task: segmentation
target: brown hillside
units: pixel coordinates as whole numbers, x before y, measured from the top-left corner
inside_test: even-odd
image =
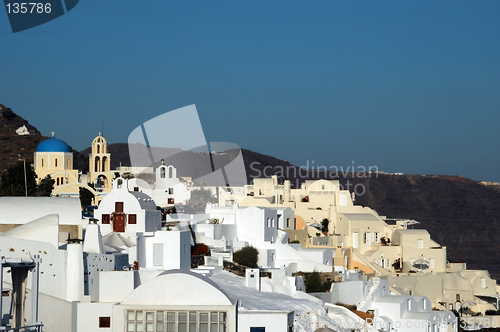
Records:
[[[45,139],[36,128],[28,123],[28,121],[15,114],[11,109],[0,104],[0,176],[12,165],[16,163],[21,159],[26,159],[27,162],[32,163],[33,161],[34,153],[38,144]],[[29,135],[20,135],[16,134],[16,129],[23,126],[24,124],[30,133]]]

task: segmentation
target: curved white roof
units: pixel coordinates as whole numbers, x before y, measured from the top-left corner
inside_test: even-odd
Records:
[[[125,188],[118,189],[114,189],[108,194],[103,198],[99,206],[98,211],[114,211],[115,206],[114,203],[120,201],[125,202],[125,210],[129,211],[148,210],[156,210],[156,205],[154,201],[151,197],[146,194],[141,192],[129,191]]]
[[[50,214],[59,214],[59,223],[62,225],[82,225],[82,220],[80,199],[77,197],[0,197],[0,224],[24,224]]]
[[[124,299],[120,304],[137,305],[158,305],[181,306],[199,306],[210,305],[215,306],[226,305],[231,306],[232,302],[223,290],[215,283],[209,279],[196,273],[184,270],[170,270],[163,273],[139,286]]]
[[[1,236],[35,241],[51,243],[55,248],[58,248],[59,215],[55,214],[50,214],[17,227],[10,230],[0,235]]]

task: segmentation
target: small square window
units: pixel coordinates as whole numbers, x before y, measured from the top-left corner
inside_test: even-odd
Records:
[[[168,198],[168,204],[176,204],[174,202],[174,198]]]
[[[102,214],[102,224],[110,224],[110,214]]]
[[[111,326],[111,324],[110,317],[99,317],[99,328],[110,328]]]
[[[123,212],[124,205],[123,202],[115,202],[115,212]]]
[[[128,217],[128,224],[136,224],[137,222],[137,215],[135,214],[129,214]]]

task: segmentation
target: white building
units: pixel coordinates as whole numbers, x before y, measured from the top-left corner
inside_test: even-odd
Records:
[[[208,204],[206,212],[209,216],[208,223],[197,223],[194,228],[196,233],[196,241],[204,243],[214,248],[238,250],[249,245],[259,249],[259,257],[258,266],[264,268],[274,268],[292,265],[293,271],[317,271],[331,272],[333,264],[333,251],[327,248],[303,248],[299,245],[288,245],[288,234],[278,228],[282,227],[286,229],[293,227],[293,212],[288,208],[240,207],[235,203],[231,206],[220,207]]]
[[[191,268],[191,235],[189,231],[157,231],[153,233],[139,233],[137,239],[137,259],[140,268],[167,270],[177,269],[188,270]]]
[[[123,236],[130,236],[132,241],[135,242],[135,234],[139,232],[152,232],[161,229],[161,215],[151,197],[143,193],[134,191],[129,191],[128,180],[122,178],[118,178],[113,181],[113,188],[111,192],[103,198],[98,208],[94,211],[94,216],[100,220],[102,236],[112,232],[124,233]]]
[[[0,256],[5,256],[30,261],[34,255],[39,255],[41,259],[39,278],[39,320],[43,322],[45,331],[70,331],[73,322],[72,309],[72,302],[81,300],[84,292],[83,271],[83,256],[82,245],[77,243],[64,245],[64,249],[59,249],[58,233],[59,219],[57,215],[49,215],[30,222],[26,223],[0,235]],[[13,291],[10,271],[5,271],[2,290],[9,294]],[[25,280],[28,293],[31,293],[32,274],[28,273]],[[10,310],[8,301],[3,301],[2,312],[6,313]],[[31,307],[30,300],[31,296],[27,296],[26,309]],[[30,315],[26,315],[26,325],[32,323]]]
[[[179,204],[184,203],[190,199],[191,193],[185,181],[181,181],[177,176],[177,169],[171,165],[167,166],[163,164],[156,168],[155,177],[155,184],[150,184],[145,180],[138,178],[129,179],[129,188],[130,190],[142,192],[148,195],[155,201],[156,205],[163,207],[174,206],[174,204]]]
[[[406,295],[394,295],[389,286],[389,280],[376,277],[368,281],[364,280],[345,281],[340,283],[332,283],[330,292],[324,293],[316,293],[313,295],[329,303],[340,303],[357,306],[357,310],[370,312],[374,314],[373,325],[376,329],[387,331],[394,329],[399,331],[416,332],[456,332],[458,329],[458,324],[456,316],[450,311],[433,311],[431,301],[426,296]]]
[[[231,299],[218,285],[209,279],[193,272],[177,270],[171,270],[164,272],[157,272],[156,275],[144,281],[141,271],[131,271],[113,272],[100,281],[102,289],[108,289],[109,296],[105,295],[99,303],[78,303],[78,315],[77,332],[83,332],[102,331],[103,327],[115,332],[155,331],[237,331],[237,303],[235,299]]]

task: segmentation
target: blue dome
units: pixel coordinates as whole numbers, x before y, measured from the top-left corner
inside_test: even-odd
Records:
[[[55,138],[56,137],[52,137],[40,143],[37,147],[36,152],[71,152],[71,150],[69,146],[63,141]]]

